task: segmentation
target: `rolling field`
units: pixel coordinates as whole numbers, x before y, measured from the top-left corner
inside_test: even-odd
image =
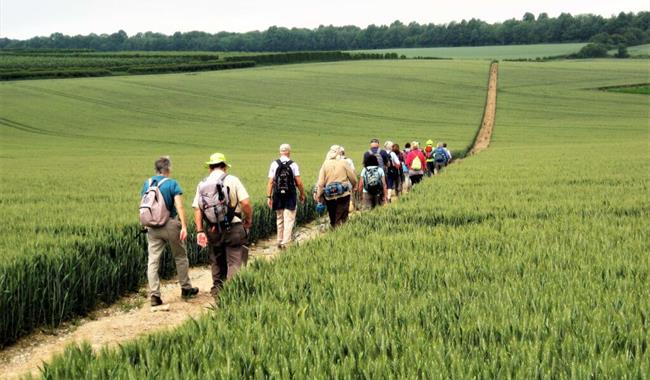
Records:
[[[400,55],[404,55],[408,58],[421,57],[453,58],[456,59],[516,59],[520,58],[527,59],[531,59],[575,53],[580,50],[584,43],[568,43],[566,44],[549,44],[527,45],[488,46],[470,47],[451,47],[429,48],[407,48],[366,50],[357,52],[380,53],[394,52]]]
[[[45,369],[45,378],[132,378],[136,377],[233,378],[251,377],[306,378],[644,378],[650,371],[649,335],[650,281],[648,198],[650,160],[648,126],[648,96],[592,90],[599,87],[643,82],[647,75],[646,62],[603,60],[582,62],[500,63],[497,124],[489,150],[449,168],[440,177],[427,181],[399,203],[357,218],[338,230],[299,248],[294,248],[272,263],[256,262],[226,287],[220,296],[219,310],[174,331],[151,336],[97,355],[87,347],[73,348]]]
[[[373,61],[281,66],[211,73],[0,83],[0,152],[3,216],[0,226],[0,286],[5,290],[0,296],[0,346],[42,324],[52,325],[93,308],[99,301],[110,302],[126,291],[137,289],[143,278],[146,256],[137,224],[138,193],[144,180],[152,173],[153,160],[164,154],[172,155],[173,173],[185,191],[185,205],[188,210],[196,184],[207,174],[202,164],[215,150],[226,153],[233,165],[231,173],[242,178],[256,206],[253,237],[271,233],[275,221],[263,204],[268,164],[276,157],[278,144],[289,141],[306,183],[312,185],[329,145],[342,144],[358,165],[370,137],[390,138],[400,143],[414,139],[446,140],[454,150],[464,151],[480,124],[489,67],[485,62],[441,62]],[[189,243],[192,263],[204,260]],[[308,206],[302,217],[310,217],[313,208]]]

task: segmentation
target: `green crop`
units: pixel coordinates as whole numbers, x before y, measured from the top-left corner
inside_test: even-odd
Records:
[[[650,371],[649,335],[650,287],[648,196],[650,162],[647,97],[596,91],[598,87],[641,82],[647,74],[645,62],[608,61],[501,64],[496,130],[489,150],[446,169],[442,176],[424,182],[400,202],[356,218],[338,230],[297,248],[292,248],[272,263],[257,261],[226,286],[220,296],[219,309],[176,330],[141,338],[115,349],[93,353],[89,346],[73,347],[44,368],[45,378],[365,378],[645,378]]]
[[[280,143],[289,142],[306,184],[312,186],[329,145],[342,144],[358,165],[371,137],[389,138],[402,144],[415,138],[447,141],[452,149],[463,151],[479,126],[485,97],[488,67],[484,62],[441,62],[371,61],[269,67],[227,72],[65,80],[46,80],[0,83],[0,162],[2,218],[0,224],[0,346],[42,324],[54,325],[75,315],[85,313],[100,301],[108,302],[142,284],[146,254],[137,224],[138,191],[153,169],[153,161],[161,155],[172,155],[173,175],[184,189],[185,207],[189,210],[196,184],[208,173],[202,163],[215,151],[225,152],[232,164],[231,174],[241,177],[255,204],[253,237],[266,236],[274,231],[274,215],[263,205],[268,165],[276,157]],[[190,239],[190,259],[194,263],[206,260]],[[313,216],[313,205],[307,204],[300,214],[303,221]],[[165,274],[173,271],[172,261],[166,257]]]

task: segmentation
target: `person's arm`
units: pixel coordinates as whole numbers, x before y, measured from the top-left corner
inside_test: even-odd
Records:
[[[346,174],[351,184],[351,189],[355,188],[358,182],[356,174],[350,167],[349,165],[345,165]]]
[[[364,177],[365,176],[361,175],[359,180],[358,185],[357,191],[360,193],[362,193],[364,184]]]
[[[180,239],[181,241],[185,241],[187,237],[187,221],[185,213],[182,199],[182,195],[176,195],[174,198],[174,204],[176,208],[181,224]]]
[[[385,175],[383,177],[382,175],[383,192],[384,202],[385,204],[388,200],[388,193],[386,179]]]
[[[273,178],[269,178],[267,184],[266,196],[267,200],[267,204],[269,208],[272,208],[273,207],[273,203],[272,199],[273,191],[274,180]]]
[[[299,201],[304,204],[306,197],[305,195],[304,184],[300,176],[296,176],[295,179],[296,187],[298,188],[299,192]]]
[[[198,208],[194,208],[194,218],[196,227],[197,237],[197,244],[203,248],[207,246],[207,237],[204,231],[203,224],[203,220],[201,210]]]
[[[240,201],[241,209],[244,217],[243,226],[246,229],[250,229],[252,225],[253,209],[249,198]]]

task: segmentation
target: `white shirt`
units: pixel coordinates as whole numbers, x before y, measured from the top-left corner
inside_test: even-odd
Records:
[[[269,180],[270,179],[274,179],[279,165],[278,166],[277,160],[275,160],[271,163],[268,175]],[[293,162],[290,166],[292,170],[294,177],[296,177],[300,176],[299,166],[298,166],[296,162]],[[286,162],[290,160],[290,158],[286,156],[283,155],[279,158],[281,162]]]
[[[391,151],[390,150],[389,154],[393,164],[396,166],[401,166],[399,158],[395,152]]]
[[[225,187],[229,188],[230,207],[235,207],[235,213],[241,213],[241,209],[240,202],[249,199],[249,194],[239,179],[235,176],[228,174],[223,181]],[[219,169],[214,169],[209,175],[209,176],[202,180],[197,187],[194,199],[191,206],[196,209],[199,208],[199,191],[201,184],[207,181],[216,181],[225,173]],[[232,222],[241,222],[241,218],[234,217]]]
[[[448,160],[451,160],[452,159],[452,155],[450,151],[451,150],[446,149],[448,148],[443,148],[445,151],[448,157]]]

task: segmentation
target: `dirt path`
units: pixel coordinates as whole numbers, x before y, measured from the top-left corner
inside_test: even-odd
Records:
[[[15,344],[0,351],[0,379],[17,379],[29,373],[37,375],[43,362],[49,361],[54,355],[62,353],[67,345],[87,341],[97,350],[105,346],[113,346],[136,337],[167,329],[171,329],[191,318],[195,318],[214,307],[214,301],[209,292],[212,284],[210,267],[191,267],[189,274],[193,285],[199,287],[200,291],[198,297],[185,301],[180,298],[180,289],[175,280],[165,281],[161,286],[161,296],[168,308],[154,312],[149,305],[146,286],[136,294],[124,297],[111,306],[97,311],[82,319],[66,324],[49,333],[37,332],[22,338]],[[295,243],[299,245],[323,233],[327,229],[323,224],[325,220],[321,219],[307,225],[295,228]],[[251,247],[251,260],[263,259],[270,260],[276,256],[278,252],[274,236]]]
[[[498,69],[498,63],[491,63],[488,85],[488,90],[482,124],[473,146],[468,155],[473,155],[478,153],[483,150],[487,149],[490,143],[496,116]]]

